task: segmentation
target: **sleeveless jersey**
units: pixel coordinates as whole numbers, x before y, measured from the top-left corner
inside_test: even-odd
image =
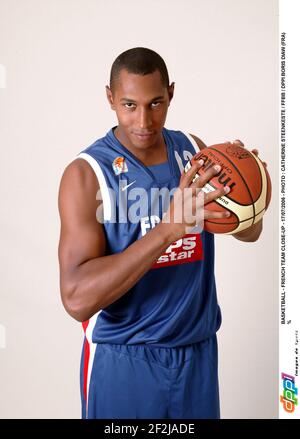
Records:
[[[221,314],[217,299],[214,272],[214,235],[204,231],[200,233],[196,228],[187,235],[169,246],[152,267],[132,288],[116,301],[100,311],[83,324],[86,334],[86,338],[89,343],[138,344],[149,344],[159,347],[173,347],[196,343],[214,335],[221,325]],[[163,128],[162,133],[167,148],[168,162],[161,164],[147,167],[119,142],[114,133],[115,126],[103,137],[99,139],[76,156],[88,161],[98,178],[103,204],[103,225],[107,243],[107,255],[121,252],[152,229],[162,218],[168,207],[170,199],[169,194],[178,186],[181,174],[188,160],[199,151],[198,145],[190,134]]]

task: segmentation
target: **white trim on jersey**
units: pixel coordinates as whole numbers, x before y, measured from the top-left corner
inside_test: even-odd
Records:
[[[112,212],[111,205],[111,203],[109,191],[103,172],[98,162],[90,155],[86,153],[80,153],[73,159],[81,158],[87,161],[90,165],[94,171],[97,177],[101,192],[101,194],[103,202],[103,210],[104,220],[110,221]]]
[[[197,153],[201,150],[200,149],[196,141],[195,140],[189,133],[182,131],[183,134],[187,137],[188,137],[189,141],[190,141],[194,148],[196,153]]]
[[[92,339],[92,335],[98,316],[101,312],[103,310],[100,310],[100,311],[93,315],[89,320],[89,322],[85,332],[86,339],[89,344],[89,356],[88,367],[86,389],[87,389],[86,408],[86,418],[88,418],[88,409],[89,391],[90,381],[92,369],[94,361],[95,354],[97,343],[93,343]]]

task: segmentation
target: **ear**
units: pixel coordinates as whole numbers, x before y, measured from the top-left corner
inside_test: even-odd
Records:
[[[168,86],[168,91],[169,101],[169,105],[172,99],[174,94],[174,90],[175,84],[173,81],[172,84]]]
[[[111,90],[108,85],[107,87],[106,85],[106,93],[107,99],[112,110],[115,110],[114,100],[113,99],[113,95]]]

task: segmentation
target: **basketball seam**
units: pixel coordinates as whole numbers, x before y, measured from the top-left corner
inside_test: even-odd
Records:
[[[258,163],[257,164],[257,160],[255,158],[255,162],[259,171],[260,179],[260,186],[261,188],[260,193],[258,198],[257,196],[257,200],[259,199],[262,193],[263,189],[263,181],[262,177],[261,170]],[[258,156],[257,158],[261,161]]]
[[[225,159],[229,161],[238,173],[243,181],[247,189],[249,194],[252,201],[252,205],[253,211],[254,212],[253,219],[256,217],[255,210],[254,200],[251,193],[248,185],[246,181],[235,164],[224,154],[220,151],[212,147],[209,147],[209,149],[213,150],[216,152],[217,152],[222,155]],[[254,224],[254,222],[251,223]],[[232,201],[234,201],[233,199]],[[256,163],[256,160],[255,161]],[[260,169],[259,170],[260,172]]]
[[[242,207],[247,207],[250,205],[248,204],[243,204],[235,200],[227,195],[222,195],[220,198],[228,199],[234,203]],[[225,205],[218,201],[218,199],[219,198],[215,199],[209,203],[208,204],[215,202],[221,206],[230,210],[229,208],[224,206]],[[209,183],[215,190],[219,189],[215,186],[210,182]],[[254,204],[253,202],[252,204]]]

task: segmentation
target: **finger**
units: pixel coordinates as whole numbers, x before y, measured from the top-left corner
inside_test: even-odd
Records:
[[[198,177],[191,185],[192,188],[202,188],[211,178],[220,173],[221,169],[221,167],[220,165],[217,165],[210,167],[206,172]]]
[[[266,169],[267,167],[267,163],[265,162],[263,162],[263,164],[265,167]]]
[[[228,211],[219,212],[217,211],[212,211],[205,209],[204,210],[204,220],[211,219],[215,219],[220,218],[218,219],[226,218],[230,217],[230,212]]]
[[[208,193],[205,193],[204,198],[204,205],[207,204],[212,201],[229,193],[230,191],[230,187],[226,186],[219,189],[217,189]]]
[[[251,152],[257,156],[259,155],[259,151],[257,149],[253,149]]]
[[[244,144],[241,140],[237,139],[233,141],[233,143],[242,147],[244,147]]]
[[[204,161],[201,159],[193,164],[188,171],[182,174],[181,179],[180,187],[182,188],[187,187],[191,184],[194,178],[201,167],[202,166],[203,166]]]

